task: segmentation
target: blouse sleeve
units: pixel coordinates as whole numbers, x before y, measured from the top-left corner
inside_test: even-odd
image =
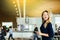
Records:
[[[53,37],[54,36],[54,32],[52,26],[52,24],[50,23],[48,23],[48,33],[49,37]]]

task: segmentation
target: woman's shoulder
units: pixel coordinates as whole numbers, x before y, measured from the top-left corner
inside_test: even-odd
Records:
[[[52,23],[50,21],[47,26],[49,27],[47,28],[51,28],[52,27]]]
[[[51,21],[50,23],[49,21],[48,25],[52,25]]]

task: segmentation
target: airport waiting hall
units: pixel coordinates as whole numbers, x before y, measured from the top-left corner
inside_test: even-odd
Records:
[[[60,40],[60,0],[0,0],[0,39],[1,40],[4,38],[4,39],[9,40],[9,39],[13,40],[11,39],[16,40],[34,40],[34,32],[35,34],[34,29],[35,25],[38,29],[38,31],[37,29],[38,33],[37,31],[36,34],[39,34],[38,32],[42,32],[41,31],[40,27],[41,28],[42,20],[41,16],[42,18],[42,11],[44,14],[43,10],[44,11],[48,13],[49,13],[50,17],[50,21],[52,25],[52,28],[54,33],[53,40]],[[35,40],[43,40],[41,35],[38,35],[38,38]],[[2,26],[4,30],[3,29],[4,33],[2,33],[2,32]],[[4,35],[3,38],[1,36]],[[49,12],[47,12],[47,11],[48,11]],[[13,38],[10,38],[11,37]]]

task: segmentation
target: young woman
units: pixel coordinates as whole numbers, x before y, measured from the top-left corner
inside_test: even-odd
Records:
[[[42,36],[42,40],[52,40],[52,39],[54,35],[54,34],[51,22],[50,23],[50,18],[47,10],[45,10],[44,12],[43,10],[42,17],[42,24],[40,28],[41,32],[37,33]]]

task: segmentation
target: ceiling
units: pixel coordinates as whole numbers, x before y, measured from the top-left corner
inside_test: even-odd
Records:
[[[0,15],[8,17],[16,17],[17,15],[16,11],[19,11],[18,10],[17,1],[15,0],[0,0]],[[20,3],[22,2],[21,0],[19,4],[23,5]],[[14,1],[15,3],[15,4],[13,3]],[[15,6],[16,5],[16,8]],[[22,7],[21,6],[21,8],[22,8]],[[16,9],[17,7],[17,10]],[[22,11],[22,10],[21,9],[21,11]]]
[[[26,10],[25,8],[26,12],[26,16],[33,17],[40,17],[40,16],[42,12],[42,11],[46,10],[50,11],[50,7],[51,8],[53,13],[56,14],[60,14],[60,0],[26,0]],[[17,6],[17,2],[16,0],[0,0],[0,14],[1,16],[12,17],[16,17],[17,15],[15,7],[16,8],[17,7],[18,8],[18,6],[14,7],[14,6],[16,4]],[[21,12],[22,14],[20,15],[23,15],[23,1],[25,0],[19,0],[20,4],[19,2]],[[12,3],[15,1],[16,3],[14,4]],[[19,9],[17,9],[17,10],[18,10]]]
[[[35,17],[40,17],[42,12],[42,11],[47,10],[50,12],[51,9],[52,11],[52,13],[55,14],[60,14],[60,0],[27,0],[26,5],[26,15],[32,17],[30,16]]]

